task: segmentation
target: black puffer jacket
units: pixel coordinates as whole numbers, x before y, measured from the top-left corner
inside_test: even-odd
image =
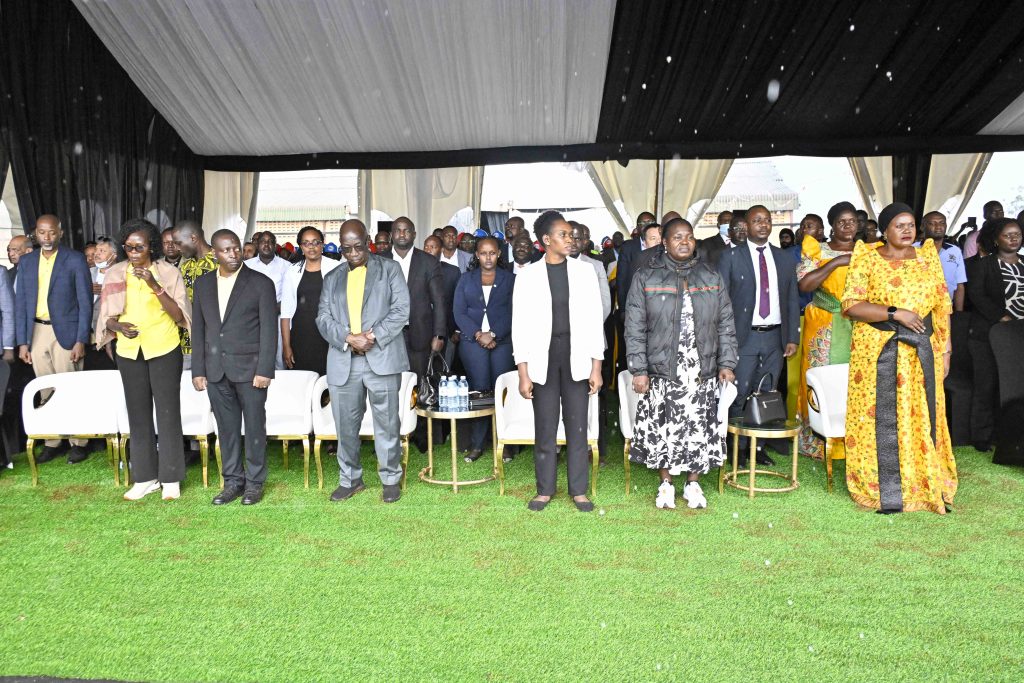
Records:
[[[685,287],[690,293],[694,314],[696,343],[700,361],[700,379],[715,377],[721,368],[735,369],[737,361],[737,347],[731,302],[720,275],[697,256],[679,264],[663,253],[635,274],[627,300],[624,332],[629,370],[635,376],[661,377],[678,381],[676,361],[680,335],[681,298],[678,293]]]

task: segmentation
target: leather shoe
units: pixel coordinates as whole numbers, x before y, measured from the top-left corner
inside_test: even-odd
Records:
[[[236,487],[226,488],[222,490],[213,498],[212,503],[214,505],[224,505],[233,501],[243,495],[244,488],[240,486]]]
[[[69,449],[67,460],[68,464],[76,464],[86,460],[89,456],[89,454],[85,448],[80,446],[74,446]]]
[[[260,502],[263,496],[263,486],[252,486],[246,488],[243,495],[241,503],[243,505],[254,505]]]
[[[383,490],[382,499],[384,503],[390,503],[397,502],[401,496],[401,486],[396,484],[397,485],[384,485]]]
[[[45,446],[40,454],[36,458],[36,462],[37,464],[49,462],[61,456],[67,451],[67,447],[63,443],[59,446],[55,447]]]
[[[767,454],[764,450],[759,448],[756,454],[756,463],[759,465],[770,466],[774,466],[775,464],[774,460],[769,456]]]
[[[341,486],[337,487],[330,497],[331,501],[337,502],[351,498],[356,494],[365,489],[365,486],[361,479],[352,483],[352,485],[348,487]]]

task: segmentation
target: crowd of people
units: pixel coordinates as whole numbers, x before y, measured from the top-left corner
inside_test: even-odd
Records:
[[[848,362],[850,378],[846,437],[828,445],[834,458],[846,458],[847,486],[855,503],[885,513],[918,510],[946,513],[957,490],[957,474],[945,413],[943,380],[950,367],[952,312],[970,310],[970,351],[975,381],[971,434],[976,449],[990,450],[999,381],[988,335],[993,325],[1024,318],[1024,264],[1020,260],[1022,217],[1005,218],[999,202],[988,202],[982,229],[951,239],[945,215],[892,203],[873,221],[849,202],[838,202],[825,216],[806,215],[795,231],[783,227],[772,245],[772,213],[762,205],[718,215],[719,234],[697,241],[693,226],[677,213],[639,215],[630,238],[618,232],[595,246],[588,227],[551,210],[540,214],[529,232],[522,217],[512,216],[501,231],[461,234],[451,225],[433,231],[418,248],[414,221],[402,216],[372,237],[360,220],[344,221],[335,244],[310,225],[281,247],[274,232],[259,232],[244,244],[233,231],[219,230],[207,241],[199,224],[187,220],[163,231],[141,218],[125,223],[116,239],[101,236],[81,253],[66,246],[58,216],[39,216],[31,235],[14,236],[7,248],[12,267],[0,281],[0,328],[11,373],[4,424],[6,451],[16,444],[21,393],[30,377],[86,369],[117,369],[123,380],[131,433],[132,501],[159,491],[164,499],[177,499],[192,453],[180,427],[179,383],[182,371],[190,372],[195,390],[208,392],[218,427],[225,484],[212,503],[260,503],[266,479],[266,395],[277,369],[300,369],[326,376],[338,434],[339,483],[330,500],[343,501],[364,490],[358,427],[369,404],[384,502],[398,501],[402,474],[398,400],[402,371],[424,375],[434,354],[468,378],[470,389],[486,393],[503,373],[518,371],[520,395],[534,402],[536,494],[527,507],[542,511],[556,494],[559,416],[564,428],[569,497],[580,511],[590,511],[587,430],[590,395],[598,394],[600,461],[604,464],[609,390],[619,369],[628,369],[639,398],[629,459],[659,473],[656,507],[675,508],[675,477],[685,477],[682,496],[691,509],[708,506],[699,479],[728,456],[718,408],[722,384],[735,381],[738,395],[728,414],[739,417],[754,389],[785,387],[788,359],[794,357],[801,455],[821,459],[826,445],[808,426],[806,370]],[[35,461],[83,462],[89,455],[86,440],[47,441]],[[465,461],[479,460],[488,440],[489,420],[473,422]],[[425,451],[426,433],[420,424],[412,442]],[[769,454],[759,447],[756,462],[772,465]]]

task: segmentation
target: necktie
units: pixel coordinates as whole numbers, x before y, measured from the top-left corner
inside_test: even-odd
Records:
[[[769,282],[769,277],[767,263],[764,253],[765,247],[756,247],[759,254],[759,271],[760,275],[759,279],[760,283],[759,288],[759,303],[758,314],[762,319],[767,318],[770,313]]]

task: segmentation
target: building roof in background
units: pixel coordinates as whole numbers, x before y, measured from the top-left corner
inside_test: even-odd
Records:
[[[289,172],[265,172],[260,174],[258,191],[257,222],[276,221],[327,220],[343,219],[358,213],[358,172],[354,170],[313,170],[301,173]]]
[[[762,204],[772,211],[791,211],[799,208],[800,202],[798,194],[786,185],[774,163],[769,160],[737,160],[733,165],[716,197],[705,212],[718,212],[735,209],[745,209],[753,205]]]

